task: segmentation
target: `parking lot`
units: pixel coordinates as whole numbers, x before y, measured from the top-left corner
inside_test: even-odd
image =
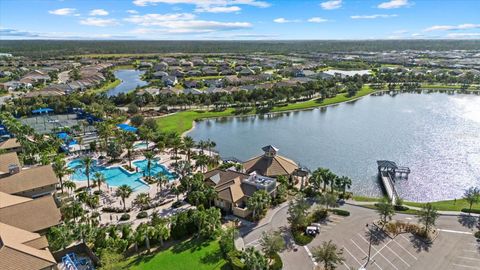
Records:
[[[372,214],[360,209],[355,209],[357,214],[327,225],[321,229],[320,234],[307,246],[307,252],[310,252],[324,241],[332,240],[338,247],[343,249],[343,256],[345,260],[343,265],[339,265],[337,269],[358,269],[364,265],[368,269],[384,270],[427,269],[480,270],[480,243],[476,241],[472,234],[473,231],[459,225],[455,217],[442,217],[442,226],[450,226],[441,228],[438,236],[433,243],[426,243],[410,233],[401,234],[392,239],[380,230],[375,230],[375,226],[371,224]],[[414,221],[411,216],[397,215],[395,219],[402,219],[406,221]],[[370,260],[367,265],[370,237],[372,241],[370,253]]]

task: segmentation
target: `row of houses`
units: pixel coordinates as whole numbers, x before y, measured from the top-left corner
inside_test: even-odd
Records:
[[[10,139],[0,144],[0,150],[5,153],[0,155],[0,268],[7,270],[27,269],[36,270],[57,269],[57,262],[48,248],[48,242],[44,233],[51,227],[57,225],[61,222],[61,215],[53,196],[58,182],[51,165],[22,168],[17,153],[21,151],[21,145],[14,139]]]

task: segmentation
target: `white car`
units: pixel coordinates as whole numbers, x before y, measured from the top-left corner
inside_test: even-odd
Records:
[[[320,224],[316,223],[312,223],[309,227],[308,225],[306,229],[306,234],[314,236],[320,233]]]

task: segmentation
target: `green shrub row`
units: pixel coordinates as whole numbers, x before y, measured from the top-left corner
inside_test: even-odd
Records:
[[[344,216],[350,216],[350,212],[346,210],[338,209],[332,209],[331,212],[337,215]]]
[[[296,244],[303,246],[309,244],[314,238],[315,237],[305,234],[304,230],[292,230],[292,235]]]
[[[480,214],[480,209],[471,209],[471,210],[468,208],[463,208],[462,207],[461,212],[468,213],[473,213]]]

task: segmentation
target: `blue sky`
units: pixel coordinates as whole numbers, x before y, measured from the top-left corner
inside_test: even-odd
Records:
[[[186,39],[202,40],[235,39],[383,39],[440,38],[473,38],[480,39],[480,0],[307,0],[107,0],[0,0],[0,39],[135,39],[181,40]]]

